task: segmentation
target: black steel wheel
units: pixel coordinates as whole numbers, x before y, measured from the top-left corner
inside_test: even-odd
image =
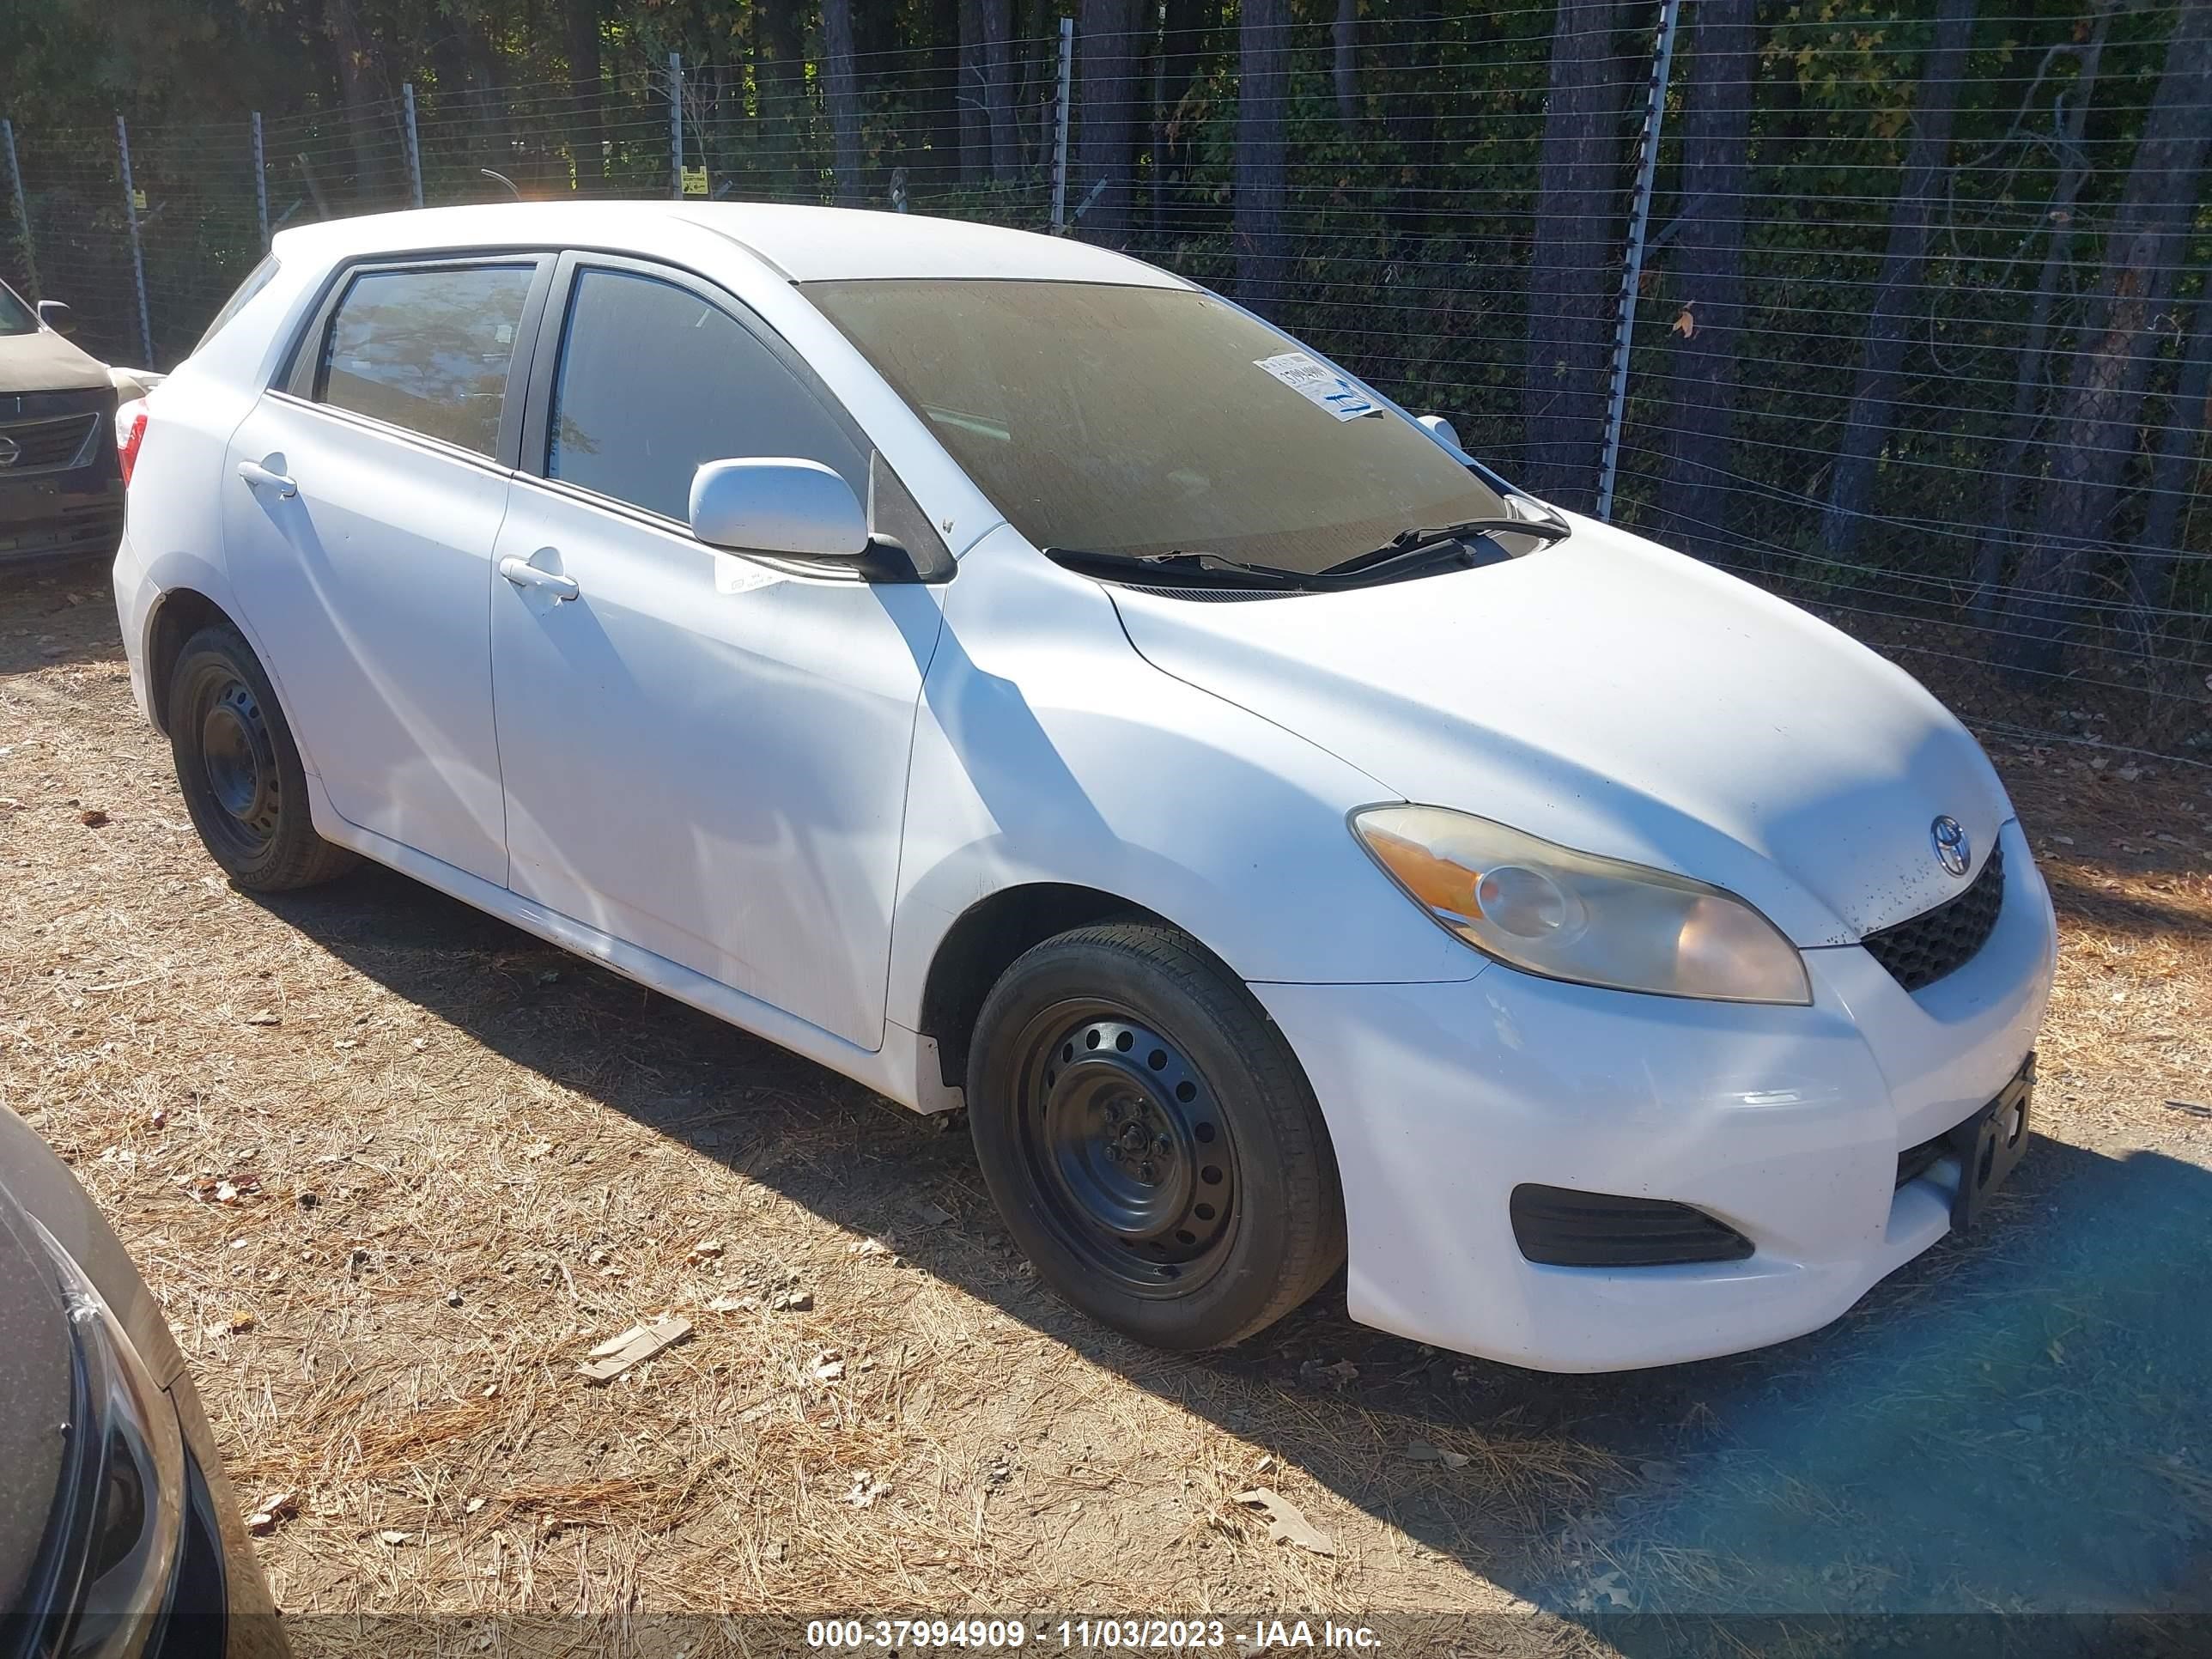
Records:
[[[1062,1243],[1137,1296],[1174,1295],[1194,1287],[1226,1260],[1236,1219],[1237,1150],[1202,1075],[1174,1042],[1124,1008],[1103,1004],[1047,1010],[1025,1030],[1016,1127],[1026,1163]]]
[[[241,635],[219,623],[200,629],[185,643],[172,672],[166,708],[179,786],[196,828],[214,860],[240,885],[256,890],[281,890],[325,881],[352,866],[355,855],[323,840],[313,828],[303,766],[266,675]]]
[[[1343,1260],[1341,1194],[1322,1115],[1287,1046],[1240,982],[1187,935],[1156,924],[1125,923],[1078,930],[1041,944],[1012,966],[987,999],[970,1045],[968,1096],[970,1121],[985,1180],[1011,1231],[1051,1288],[1102,1322],[1153,1345],[1185,1350],[1226,1345],[1263,1328],[1305,1300]]]
[[[219,666],[214,670],[199,735],[199,758],[207,787],[224,815],[216,822],[222,834],[234,843],[240,856],[251,858],[274,839],[281,819],[282,778],[266,718],[253,690],[234,673]]]

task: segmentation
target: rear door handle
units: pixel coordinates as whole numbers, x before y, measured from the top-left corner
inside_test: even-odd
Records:
[[[540,568],[520,557],[510,555],[501,559],[497,567],[500,574],[517,587],[537,588],[550,592],[556,603],[576,599],[580,591],[578,583],[572,578]]]
[[[240,462],[237,469],[239,476],[252,486],[266,486],[273,488],[280,498],[291,499],[297,495],[297,484],[290,477],[276,472],[252,459]]]

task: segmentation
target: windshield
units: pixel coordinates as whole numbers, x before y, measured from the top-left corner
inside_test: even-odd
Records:
[[[27,334],[36,331],[38,325],[35,313],[4,283],[0,283],[0,337]]]
[[[1281,335],[1212,296],[1191,290],[1054,282],[903,279],[811,283],[805,291],[930,427],[970,478],[1034,544],[1133,556],[1190,551],[1311,574],[1369,552],[1407,529],[1509,516],[1504,500],[1409,421],[1376,405]]]

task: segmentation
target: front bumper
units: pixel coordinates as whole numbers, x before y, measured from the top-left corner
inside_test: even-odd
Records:
[[[119,480],[70,489],[66,477],[58,481],[11,481],[0,489],[0,565],[106,556],[115,550],[125,518],[124,493]]]
[[[14,1113],[0,1106],[0,1166],[10,1200],[40,1223],[113,1313],[167,1408],[173,1409],[185,1463],[183,1536],[161,1644],[148,1650],[144,1659],[196,1659],[220,1653],[222,1659],[284,1659],[289,1650],[243,1521],[244,1512],[224,1470],[212,1428],[162,1310],[91,1197],[41,1139]]]
[[[0,420],[0,435],[9,439],[11,463],[0,470],[0,565],[113,553],[124,526],[125,498],[112,434],[115,392],[110,387],[98,392],[27,393],[9,400]]]
[[[1820,1327],[1948,1231],[1956,1164],[1945,1159],[1899,1186],[1898,1154],[1961,1122],[2005,1085],[2034,1044],[2055,964],[2056,932],[2049,896],[2016,823],[2002,829],[2008,891],[1994,932],[1972,962],[1912,996],[1856,945],[1806,951],[1815,1000],[1810,1007],[1730,1006],[1619,993],[1549,981],[1492,965],[1468,982],[1361,986],[1253,985],[1304,1064],[1328,1120],[1343,1182],[1349,1232],[1349,1312],[1363,1322],[1441,1346],[1549,1371],[1599,1371],[1677,1363],[1765,1346]],[[1510,1191],[1522,1182],[1689,1203],[1744,1234],[1754,1249],[1743,1261],[1617,1270],[1536,1265],[1521,1255],[1508,1214]]]

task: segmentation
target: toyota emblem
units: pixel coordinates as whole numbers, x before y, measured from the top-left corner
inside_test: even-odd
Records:
[[[3,434],[0,434],[0,468],[12,467],[17,462],[21,453],[20,447],[16,441]]]
[[[1971,846],[1967,834],[1957,820],[1947,815],[1935,817],[1931,825],[1931,838],[1936,855],[1943,868],[1954,878],[1965,878],[1971,866]]]

